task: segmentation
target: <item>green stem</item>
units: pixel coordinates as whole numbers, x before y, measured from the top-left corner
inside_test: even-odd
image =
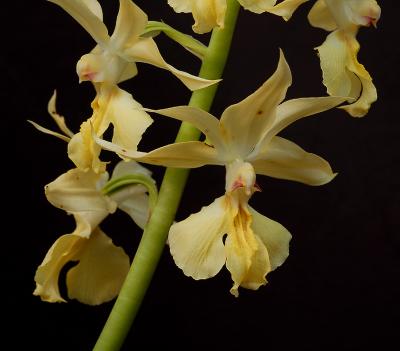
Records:
[[[161,255],[164,249],[169,229],[174,219],[190,170],[184,169],[167,168],[161,187],[157,203],[147,225],[126,279],[102,332],[95,346],[93,351],[115,351],[120,349],[139,309],[156,268]],[[219,79],[222,75],[229,52],[231,42],[240,6],[236,0],[228,0],[224,29],[214,29],[201,68],[199,76],[208,79]],[[189,105],[209,111],[217,89],[217,85],[196,91],[192,95]],[[198,140],[201,132],[189,124],[183,122],[176,138],[176,142]]]

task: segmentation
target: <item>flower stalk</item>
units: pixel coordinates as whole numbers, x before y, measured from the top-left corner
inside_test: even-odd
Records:
[[[184,169],[168,168],[163,179],[157,203],[153,210],[152,215],[147,225],[128,274],[118,297],[102,332],[94,348],[95,351],[112,351],[120,349],[129,331],[150,283],[164,248],[169,229],[174,219],[185,185],[190,170]],[[227,59],[240,5],[236,0],[228,0],[224,29],[215,29],[212,34],[209,45],[205,53],[199,76],[208,79],[217,79],[221,78]],[[210,108],[217,90],[217,84],[197,91],[192,94],[189,106],[200,108],[208,112]],[[190,141],[199,139],[201,132],[190,124],[183,122],[176,138],[176,142]]]

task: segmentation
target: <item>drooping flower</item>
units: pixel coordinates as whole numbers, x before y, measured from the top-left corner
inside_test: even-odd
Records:
[[[144,31],[148,21],[147,16],[141,9],[130,0],[121,0],[115,28],[113,33],[110,37],[103,21],[103,16],[101,7],[97,0],[48,0],[61,7],[73,17],[92,37],[96,41],[97,45],[90,53],[85,55],[78,61],[77,70],[80,81],[88,80],[97,83],[107,83],[116,84],[133,77],[137,74],[136,62],[147,63],[169,71],[184,83],[191,90],[201,89],[218,82],[214,80],[206,80],[176,69],[164,61],[153,39],[140,36]]]
[[[229,107],[224,111],[220,120],[205,111],[186,106],[176,107],[154,111],[160,114],[193,124],[207,136],[207,142],[193,141],[173,144],[162,147],[148,153],[127,150],[115,144],[97,138],[100,145],[126,158],[130,158],[153,164],[175,167],[193,168],[208,164],[225,166],[227,171],[225,195],[217,199],[208,207],[171,227],[169,238],[170,249],[176,263],[188,275],[196,279],[204,279],[215,275],[225,263],[230,271],[234,282],[231,292],[236,295],[239,286],[255,289],[266,283],[265,275],[283,262],[288,255],[289,232],[279,224],[263,216],[248,206],[248,200],[256,189],[255,183],[256,173],[278,178],[297,181],[310,185],[322,185],[332,180],[335,176],[328,162],[316,155],[307,152],[294,143],[276,135],[287,126],[297,120],[333,108],[347,99],[342,97],[316,97],[295,99],[282,102],[291,83],[291,71],[281,51],[278,69],[259,89],[242,101]],[[223,234],[228,234],[224,245]]]
[[[76,168],[67,172],[45,187],[47,199],[55,206],[74,216],[76,223],[76,228],[72,233],[63,235],[55,241],[37,270],[35,277],[36,285],[34,295],[40,296],[43,301],[54,302],[65,302],[60,293],[58,283],[60,272],[67,262],[78,261],[78,264],[68,271],[66,281],[69,298],[78,300],[86,304],[95,305],[111,300],[117,295],[129,269],[129,258],[121,248],[114,245],[109,237],[100,229],[99,224],[111,213],[115,212],[117,207],[126,212],[142,229],[147,221],[149,213],[148,197],[145,186],[139,185],[133,185],[112,196],[105,196],[101,190],[108,178],[108,173],[97,174],[92,171],[84,172]],[[122,162],[115,167],[112,178],[120,177],[127,174],[140,173],[150,177],[150,171],[134,162]]]
[[[168,0],[168,4],[178,13],[192,13],[195,23],[193,26],[193,31],[197,33],[205,33],[211,31],[214,27],[224,28],[225,13],[227,7],[226,0]],[[241,5],[247,10],[260,14],[260,13],[267,12],[283,17],[286,21],[289,20],[293,13],[300,5],[309,0],[284,0],[277,4],[277,0],[238,0]]]
[[[316,48],[319,54],[323,76],[323,81],[329,95],[349,96],[351,104],[341,107],[354,117],[362,117],[367,113],[371,105],[377,98],[377,92],[370,75],[363,65],[358,62],[357,56],[360,46],[356,38],[359,28],[365,26],[376,25],[380,17],[381,9],[375,0],[317,0],[308,16],[311,25],[324,29],[331,32],[322,45]]]
[[[57,133],[42,127],[35,123],[31,122],[36,128],[45,133],[50,134],[68,142],[68,156],[80,170],[85,171],[92,170],[97,173],[101,173],[105,171],[106,163],[101,161],[99,157],[101,149],[95,142],[92,136],[93,131],[98,137],[102,136],[112,123],[113,127],[113,140],[119,144],[127,148],[136,148],[143,134],[153,121],[149,114],[144,111],[139,103],[133,99],[132,95],[121,89],[117,85],[103,84],[96,84],[97,94],[91,105],[93,111],[92,116],[81,124],[80,131],[74,135],[65,124],[65,119],[56,112],[56,94],[54,93],[49,102],[48,109],[49,113],[57,123],[63,134]]]

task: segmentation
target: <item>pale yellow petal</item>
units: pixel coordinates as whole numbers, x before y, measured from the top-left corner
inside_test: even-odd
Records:
[[[82,0],[83,3],[88,7],[90,11],[94,14],[102,21],[103,21],[103,14],[102,9],[100,3],[96,0]]]
[[[96,138],[96,142],[104,149],[115,152],[123,158],[130,159],[150,164],[161,165],[168,167],[183,168],[196,168],[207,164],[212,165],[222,164],[218,157],[217,153],[214,147],[208,145],[202,142],[196,141],[178,143],[174,144],[170,144],[147,153],[133,150],[127,150],[117,145],[98,138]]]
[[[48,112],[54,120],[61,131],[68,137],[71,137],[75,134],[66,126],[65,122],[65,118],[57,113],[56,106],[56,100],[57,94],[55,89],[54,92],[50,99],[48,103]]]
[[[215,27],[224,28],[225,15],[227,6],[226,4],[226,0],[196,0],[192,2],[192,11],[195,22],[192,28],[194,32],[201,34],[208,32],[215,28]]]
[[[222,152],[228,147],[224,144],[221,130],[220,128],[218,119],[209,113],[203,110],[194,107],[186,106],[175,106],[177,107],[168,108],[164,109],[154,110],[147,109],[147,111],[156,113],[176,119],[182,121],[187,122],[193,125],[203,133],[207,136],[207,140],[211,142],[211,143],[218,151]]]
[[[66,142],[69,142],[70,140],[71,139],[63,134],[62,134],[55,132],[43,127],[36,123],[30,120],[28,120],[29,123],[33,125],[36,129],[43,133],[54,136]]]
[[[33,294],[40,297],[43,301],[52,302],[65,302],[60,293],[58,283],[60,272],[66,263],[74,259],[76,253],[80,250],[85,239],[76,235],[68,234],[62,236],[58,239],[56,241],[49,250],[40,266],[38,268],[35,275],[36,288]]]
[[[114,167],[110,181],[111,180],[129,175],[136,174],[140,174],[149,177],[151,177],[152,173],[151,171],[140,164],[134,161],[121,161],[117,163],[118,164]]]
[[[286,0],[279,2],[281,3],[276,4],[277,0],[239,0],[239,3],[246,9],[259,14],[259,13],[268,12],[282,17],[286,21],[290,19],[294,12],[300,5],[309,0]]]
[[[330,34],[322,45],[317,48],[320,56],[321,66],[323,73],[323,82],[326,87],[329,94],[339,96],[347,96],[358,100],[349,107],[345,107],[350,114],[355,117],[359,117],[363,116],[367,113],[370,106],[377,98],[377,94],[371,78],[369,74],[361,64],[357,61],[357,54],[359,50],[359,45],[354,36],[338,30]]]
[[[130,0],[120,0],[120,5],[116,23],[116,27],[111,37],[110,45],[116,50],[123,50],[129,47],[135,43],[143,32],[146,26],[147,22],[147,15],[136,5]]]
[[[353,79],[359,80],[358,84],[362,83],[361,84],[362,89],[357,101],[347,106],[342,106],[341,108],[347,111],[351,116],[356,117],[363,117],[369,110],[371,104],[377,100],[377,92],[370,75],[363,65],[358,62],[357,58],[357,54],[359,50],[360,46],[355,38],[349,38],[348,43],[351,52],[350,55],[350,60],[348,64],[348,69],[355,74]]]
[[[289,20],[300,5],[308,1],[309,0],[284,0],[279,3],[273,7],[269,9],[266,9],[266,12],[268,12],[282,17],[285,21]]]
[[[101,173],[105,171],[106,166],[105,162],[100,161],[99,157],[101,149],[101,147],[97,144],[93,140],[91,127],[89,122],[83,122],[81,126],[80,132],[74,135],[71,139],[68,145],[68,156],[78,168],[84,171],[92,170],[97,173]]]
[[[219,80],[209,80],[197,77],[185,72],[178,70],[164,61],[160,53],[155,42],[152,38],[140,38],[134,45],[125,51],[123,56],[126,60],[130,61],[147,63],[169,71],[185,84],[190,90],[195,90],[207,87],[221,81]]]
[[[251,264],[248,270],[240,283],[240,286],[247,289],[256,290],[267,283],[266,275],[271,271],[271,266],[269,257],[269,253],[267,249],[264,244],[257,235],[254,236],[255,240],[257,243],[257,248],[253,254],[251,260]]]
[[[97,305],[111,300],[117,296],[128,272],[129,268],[129,258],[126,254],[123,249],[114,245],[109,237],[106,236],[100,229],[96,229],[89,238],[85,240],[83,246],[74,259],[80,262],[67,273],[67,286],[69,298],[78,300],[83,303],[91,305]]]
[[[322,185],[331,181],[336,175],[332,170],[328,162],[322,158],[314,154],[307,152],[294,143],[281,137],[275,136],[271,140],[264,154],[259,154],[257,159],[252,162],[257,174],[261,174],[276,178],[296,181],[310,185]]]
[[[248,158],[249,159],[256,158],[258,153],[264,153],[272,137],[273,137],[286,127],[298,120],[330,109],[347,100],[347,97],[334,97],[329,96],[327,97],[315,97],[294,99],[286,101],[279,105],[276,110],[276,117],[273,124],[252,153]]]
[[[308,15],[308,20],[312,26],[324,29],[328,31],[332,31],[337,29],[337,24],[330,10],[327,6],[324,0],[317,0],[311,9]]]
[[[47,0],[58,5],[64,9],[68,13],[89,33],[98,44],[105,46],[109,40],[108,30],[102,21],[98,16],[99,14],[98,9],[95,11],[93,6],[88,7],[83,1],[79,0]]]
[[[149,201],[149,197],[147,193],[147,188],[141,185],[133,185],[124,188],[117,192],[110,195],[111,199],[118,203],[118,208],[128,214],[131,218],[140,228],[144,229],[145,225],[146,225],[150,215]]]
[[[45,193],[48,200],[51,204],[75,216],[77,224],[74,234],[85,237],[89,237],[94,228],[98,226],[101,221],[110,213],[116,211],[116,203],[108,197],[102,195],[101,190],[102,185],[107,177],[107,174],[99,175],[92,171],[84,172],[78,169],[72,169],[59,177],[45,187]]]
[[[177,266],[182,269],[185,275],[198,279],[206,279],[215,276],[223,266],[225,262],[225,256],[224,247],[222,239],[227,230],[226,225],[226,198],[223,196],[214,201],[211,205],[202,208],[200,212],[193,214],[186,219],[171,226],[168,239],[170,250],[174,260]]]
[[[104,110],[105,119],[111,122],[114,128],[112,142],[116,143],[124,148],[133,150],[137,148],[137,146],[141,139],[143,134],[153,121],[149,114],[143,110],[142,106],[138,102],[133,99],[132,95],[121,89],[114,87],[111,97],[105,101],[99,100],[99,108]]]
[[[192,12],[192,6],[193,2],[192,1],[184,0],[168,0],[168,4],[173,8],[175,12],[179,13],[184,12],[184,13],[188,13]]]
[[[275,111],[279,103],[284,99],[287,90],[291,83],[291,71],[281,50],[278,66],[275,72],[259,89],[242,101],[236,104],[229,106],[223,113],[220,121],[221,129],[224,133],[228,144],[236,151],[236,153],[244,158],[252,151],[263,135],[273,123],[276,115]]]
[[[230,220],[227,237],[225,241],[226,267],[230,271],[232,279],[234,283],[230,291],[234,295],[238,298],[238,287],[248,280],[246,279],[250,271],[252,275],[256,274],[252,270],[253,258],[256,258],[256,253],[259,249],[259,244],[251,228],[251,215],[248,211],[247,204],[241,205],[237,208],[231,206],[229,216],[231,220]],[[265,284],[265,280],[261,278],[262,282],[259,285]],[[256,266],[259,266],[258,261]]]
[[[259,237],[265,246],[268,252],[269,259],[271,266],[271,271],[283,264],[289,254],[289,243],[291,239],[291,235],[288,230],[279,223],[268,218],[259,213],[251,207],[248,207],[253,219],[252,228],[256,236]]]
[[[321,67],[323,74],[323,83],[327,88],[328,94],[336,96],[348,96],[352,98],[357,98],[361,91],[353,91],[352,76],[354,73],[350,72],[348,68],[349,57],[348,36],[343,32],[339,31],[335,31],[328,36],[323,44],[317,48],[321,63]],[[354,95],[350,96],[351,91]]]

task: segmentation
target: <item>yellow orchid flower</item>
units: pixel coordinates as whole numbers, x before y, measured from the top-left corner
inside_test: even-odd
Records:
[[[176,263],[186,274],[196,279],[203,279],[214,276],[225,263],[230,271],[234,282],[231,293],[237,296],[239,286],[251,289],[256,289],[266,283],[265,275],[284,262],[288,254],[289,232],[279,224],[263,216],[248,206],[248,200],[256,189],[255,183],[256,173],[283,179],[298,181],[310,185],[322,185],[332,180],[335,176],[328,162],[316,155],[307,152],[289,140],[276,136],[281,130],[298,119],[332,108],[346,100],[342,97],[318,97],[294,99],[281,103],[291,82],[290,69],[281,51],[277,70],[259,89],[242,101],[229,107],[224,111],[220,120],[204,111],[186,106],[175,107],[156,111],[157,113],[193,124],[207,136],[207,142],[193,141],[168,145],[147,153],[124,149],[117,145],[97,138],[97,142],[106,149],[116,152],[122,156],[149,163],[168,166],[193,168],[209,164],[226,166],[226,193],[207,207],[183,221],[175,224],[170,228],[169,239],[170,249]],[[224,244],[222,239],[224,234],[228,235]]]
[[[363,65],[358,62],[357,56],[360,46],[356,38],[358,31],[361,26],[368,26],[372,24],[375,26],[380,17],[381,9],[375,0],[317,0],[310,12],[308,16],[311,25],[324,29],[328,31],[332,31],[322,45],[316,48],[319,54],[323,76],[323,82],[327,89],[328,94],[332,95],[349,96],[351,104],[340,107],[347,111],[352,117],[362,117],[367,113],[372,103],[377,100],[377,93],[371,77]]]
[[[97,94],[92,104],[93,114],[89,119],[81,124],[80,132],[73,134],[65,124],[65,119],[56,112],[56,92],[51,98],[48,105],[48,111],[64,134],[57,133],[42,127],[35,123],[30,121],[36,128],[45,133],[50,134],[68,142],[68,153],[69,157],[79,169],[85,171],[92,170],[97,173],[101,173],[105,171],[106,163],[101,161],[99,157],[101,149],[93,140],[92,133],[95,132],[97,136],[101,137],[112,123],[113,127],[113,140],[117,143],[129,149],[136,148],[141,139],[142,135],[154,120],[143,110],[141,105],[133,99],[132,95],[121,89],[117,86],[104,83],[102,84],[96,84]]]
[[[195,33],[205,33],[210,31],[216,27],[223,28],[224,24],[226,8],[226,0],[168,0],[168,4],[178,13],[192,13],[195,21],[195,23],[192,28]],[[277,4],[277,0],[237,0],[245,9],[260,14],[258,13],[268,12],[283,17],[286,21],[289,20],[293,13],[300,5],[309,0],[284,0]]]
[[[37,270],[35,277],[36,285],[34,295],[40,296],[43,301],[54,302],[66,302],[60,294],[58,283],[60,271],[69,261],[80,261],[67,274],[67,286],[69,298],[78,300],[86,304],[95,305],[111,300],[117,295],[129,269],[129,258],[121,248],[115,246],[107,235],[100,229],[99,225],[106,216],[119,208],[129,214],[134,221],[142,228],[146,224],[149,213],[148,197],[145,186],[139,185],[133,185],[110,197],[102,194],[101,190],[108,178],[108,173],[97,174],[92,171],[84,172],[78,169],[72,169],[59,177],[44,188],[48,200],[55,206],[74,216],[76,223],[76,229],[70,234],[65,234],[55,241]],[[134,162],[122,162],[115,167],[112,178],[120,177],[127,174],[140,173],[150,177],[150,171]]]
[[[266,275],[284,262],[289,253],[289,242],[292,236],[282,225],[262,215],[248,205],[248,201],[255,190],[255,173],[252,164],[240,161],[227,166],[227,190],[224,196],[217,198],[211,205],[204,207],[197,213],[180,222],[173,224],[170,230],[168,240],[171,253],[177,266],[181,268],[186,275],[197,279],[205,279],[215,276],[225,264],[230,272],[234,283],[230,292],[237,297],[239,286],[249,289],[256,290],[267,283]],[[226,233],[226,240],[222,239]]]
[[[137,74],[136,62],[147,63],[169,71],[184,83],[191,90],[201,89],[218,82],[214,80],[206,80],[176,69],[164,61],[158,49],[156,44],[152,38],[142,38],[141,35],[144,31],[148,21],[147,16],[141,9],[130,0],[121,0],[114,33],[110,37],[103,21],[103,16],[101,7],[97,0],[48,0],[63,8],[67,12],[91,35],[98,45],[88,54],[82,56],[77,65],[77,71],[80,81],[88,80],[96,83],[103,82],[115,84],[133,77]]]

